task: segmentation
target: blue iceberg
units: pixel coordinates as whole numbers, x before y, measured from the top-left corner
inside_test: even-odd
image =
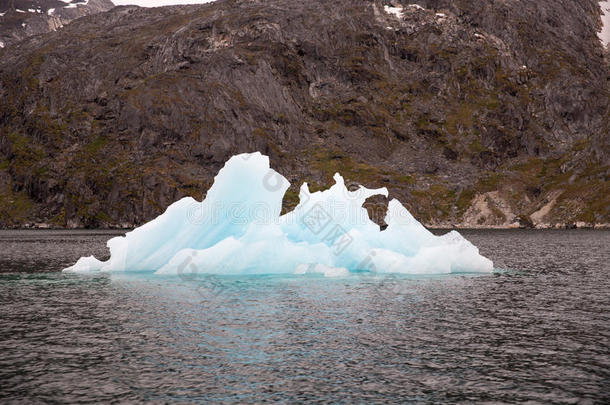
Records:
[[[267,274],[290,273],[299,274],[318,273],[327,276],[343,276],[353,272],[429,274],[492,272],[493,262],[480,254],[477,248],[455,231],[437,237],[421,225],[396,198],[389,202],[385,220],[388,226],[383,230],[370,219],[363,204],[367,198],[376,195],[388,196],[387,188],[369,189],[362,186],[353,191],[349,191],[339,173],[334,176],[335,184],[326,190],[311,193],[306,182],[301,186],[298,204],[293,211],[281,215],[282,199],[290,184],[284,177],[269,167],[269,158],[257,152],[233,156],[221,169],[203,201],[199,202],[188,196],[170,205],[162,215],[122,236],[110,239],[107,243],[111,256],[105,263],[91,256],[79,259],[76,264],[63,270],[71,272],[148,272],[159,274]]]

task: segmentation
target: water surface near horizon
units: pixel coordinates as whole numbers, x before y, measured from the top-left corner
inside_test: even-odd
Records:
[[[289,276],[213,277],[183,278],[128,275],[118,276],[82,276],[55,272],[84,255],[107,256],[105,241],[120,231],[0,231],[0,399],[4,402],[143,402],[164,403],[187,402],[245,403],[261,402],[456,403],[488,402],[601,403],[610,401],[610,283],[608,276],[610,257],[610,231],[578,230],[479,230],[461,232],[501,269],[491,275],[476,276],[464,275],[413,277],[357,275],[336,279]]]

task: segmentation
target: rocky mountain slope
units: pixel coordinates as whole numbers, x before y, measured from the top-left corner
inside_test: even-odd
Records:
[[[389,187],[391,197],[399,197],[418,219],[431,226],[556,226],[610,223],[609,154],[609,71],[607,55],[597,36],[601,24],[599,4],[594,0],[420,0],[416,6],[407,1],[355,0],[222,0],[205,5],[156,8],[117,7],[107,12],[81,18],[48,35],[32,37],[0,51],[0,225],[9,226],[40,224],[74,227],[134,226],[159,215],[168,204],[187,194],[200,199],[224,161],[235,153],[258,150],[271,156],[272,165],[294,184],[285,197],[286,209],[296,204],[299,183],[307,180],[314,190],[331,184],[333,172],[340,171],[350,183]],[[383,216],[384,200],[370,201],[371,215],[378,220]]]
[[[83,16],[97,13],[111,9],[115,5],[109,0],[0,0],[0,48],[3,48],[27,37],[54,31],[73,20]]]

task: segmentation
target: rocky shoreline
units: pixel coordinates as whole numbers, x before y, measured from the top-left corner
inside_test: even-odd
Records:
[[[535,229],[544,230],[549,229],[556,230],[579,229],[610,229],[610,223],[600,223],[592,224],[579,221],[575,223],[557,224],[537,224],[533,226],[525,226],[518,223],[514,223],[506,225],[483,226],[475,224],[424,224],[428,229],[447,230],[466,230],[470,229],[483,230],[497,230],[520,229]],[[1,227],[0,230],[127,230],[131,230],[141,225],[129,224],[109,224],[102,227],[93,228],[79,227],[61,227],[53,226],[47,223],[27,223],[20,226]]]

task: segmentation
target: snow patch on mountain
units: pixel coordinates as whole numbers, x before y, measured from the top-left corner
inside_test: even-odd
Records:
[[[602,12],[602,28],[598,35],[603,44],[607,47],[610,43],[610,0],[600,1],[600,5]]]
[[[406,6],[409,7],[414,8],[420,10],[425,10],[425,8],[417,4],[410,4]]]
[[[397,18],[401,18],[403,13],[403,11],[402,7],[397,7],[387,6],[388,5],[384,6],[384,10],[386,13],[395,15]]]

